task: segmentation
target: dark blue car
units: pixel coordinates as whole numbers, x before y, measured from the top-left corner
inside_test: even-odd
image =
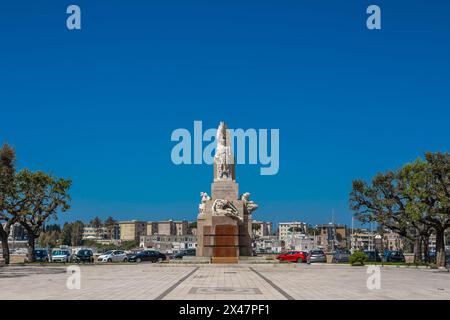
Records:
[[[385,251],[384,253],[383,260],[386,262],[405,262],[405,258],[402,252],[400,251]]]
[[[49,262],[49,255],[47,250],[43,249],[39,249],[35,250],[35,261],[38,262]]]

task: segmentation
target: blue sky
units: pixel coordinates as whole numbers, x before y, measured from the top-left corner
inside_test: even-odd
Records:
[[[448,120],[450,116],[450,26],[448,2],[406,1],[157,1],[16,1],[0,2],[0,139],[16,147],[19,168],[39,169],[72,179],[72,209],[61,216],[60,221],[112,216],[118,219],[195,219],[200,191],[210,191],[212,167],[207,165],[175,166],[171,161],[171,132],[177,128],[193,129],[193,120],[202,120],[205,128],[216,127],[222,119],[232,128],[280,128],[280,172],[274,176],[260,176],[258,166],[242,165],[236,169],[241,192],[249,191],[260,206],[253,218],[275,221],[295,219],[315,224],[329,222],[334,207],[337,222],[351,224],[348,196],[353,178],[368,179],[378,172],[396,168],[428,151],[448,151],[450,143]],[[68,31],[65,25],[66,9],[69,4],[78,4],[82,11],[82,31]],[[371,31],[366,28],[366,7],[377,3],[382,9],[382,30]]]

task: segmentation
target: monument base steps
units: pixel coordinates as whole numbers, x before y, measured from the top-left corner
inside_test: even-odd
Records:
[[[237,264],[239,261],[238,257],[212,257],[211,259],[211,263],[226,264]]]

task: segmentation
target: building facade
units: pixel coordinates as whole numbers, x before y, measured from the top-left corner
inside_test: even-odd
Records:
[[[263,236],[265,237],[260,237],[254,240],[254,243],[253,241],[255,251],[259,254],[269,253],[281,253],[283,250],[281,243],[281,242],[278,238],[278,236]]]
[[[272,235],[272,222],[258,221],[254,220],[253,222],[252,220],[252,234],[253,238],[263,237],[267,237]]]
[[[164,221],[148,221],[146,226],[147,231],[146,235],[154,235],[158,234],[163,235],[185,235],[189,233],[189,222],[186,220],[179,221],[169,220]]]
[[[307,224],[302,222],[280,222],[278,226],[278,236],[280,241],[288,242],[292,240],[292,237],[294,237],[297,235],[305,235],[307,230]]]
[[[129,221],[123,221],[119,222],[120,228],[120,240],[123,241],[139,241],[141,236],[146,235],[147,233],[147,223],[143,221],[133,220]]]
[[[324,249],[323,250],[327,252],[331,252],[339,248],[346,248],[350,247],[350,234],[349,230],[346,225],[342,224],[336,224],[331,223],[327,224],[318,225],[317,228],[319,232],[319,236],[317,240],[319,241],[318,246]]]
[[[197,245],[197,240],[196,236],[192,235],[165,235],[155,234],[153,235],[141,236],[140,241],[140,248],[149,248],[157,250],[166,253],[173,253],[177,252],[181,250],[190,249],[195,249]]]
[[[351,247],[352,251],[361,250],[375,250],[376,246],[376,243],[375,234],[371,232],[356,232],[351,235]]]

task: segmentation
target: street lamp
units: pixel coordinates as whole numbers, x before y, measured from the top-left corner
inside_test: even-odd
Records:
[[[383,240],[381,235],[379,234],[378,233],[375,237],[376,240],[380,240],[381,242],[381,250],[383,253]],[[381,265],[384,266],[383,261],[383,257],[381,257]],[[376,254],[376,251],[375,252]]]

